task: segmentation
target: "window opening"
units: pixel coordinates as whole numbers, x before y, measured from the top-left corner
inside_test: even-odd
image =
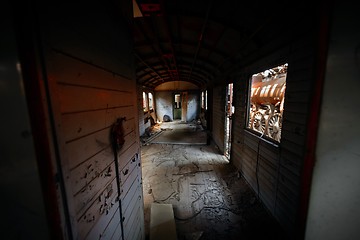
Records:
[[[253,130],[275,141],[280,142],[281,137],[282,123],[284,107],[284,103],[286,84],[286,78],[288,65],[287,63],[252,75],[250,79],[250,89],[248,113],[247,128]]]
[[[232,130],[232,116],[234,113],[235,109],[233,105],[233,83],[229,83],[226,89],[226,96],[225,115],[225,153],[224,155],[229,159],[230,159],[231,151],[231,142],[232,138],[231,134]]]
[[[146,112],[148,111],[147,95],[144,91],[143,93],[143,111]]]
[[[205,110],[207,110],[208,103],[207,99],[208,101],[207,97],[208,99],[207,91],[206,89],[205,94]]]
[[[149,106],[149,110],[152,111],[153,109],[153,105],[154,101],[153,103],[153,97],[152,93],[149,92],[148,95]]]
[[[201,108],[204,109],[205,109],[205,93],[203,90],[201,93]]]

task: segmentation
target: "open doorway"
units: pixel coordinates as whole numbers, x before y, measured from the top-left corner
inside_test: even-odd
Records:
[[[188,93],[186,92],[183,92],[179,93],[175,93],[174,96],[174,102],[173,119],[176,120],[182,120],[180,121],[186,122],[187,120],[187,113],[188,97]]]
[[[175,93],[174,96],[174,102],[173,119],[176,120],[181,120],[182,112],[182,108],[181,93]]]
[[[225,140],[224,147],[225,145],[224,154],[230,161],[231,149],[231,142],[232,136],[231,138],[232,126],[232,116],[234,112],[233,99],[233,84],[231,83],[229,84],[228,84],[226,89],[225,114],[225,135],[224,142]]]

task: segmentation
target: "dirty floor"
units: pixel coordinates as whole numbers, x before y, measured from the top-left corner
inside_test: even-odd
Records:
[[[195,121],[190,123],[186,123],[181,121],[175,121],[171,122],[164,122],[160,124],[156,124],[154,127],[149,130],[148,134],[154,136],[150,139],[151,143],[170,144],[174,144],[181,145],[179,144],[190,145],[205,145],[207,142],[207,133],[200,124],[196,123]]]
[[[149,232],[150,209],[151,203],[168,203],[173,204],[178,240],[200,240],[263,239],[286,239],[279,225],[265,209],[252,190],[227,159],[221,154],[212,142],[208,145],[164,144],[154,143],[150,141],[141,147],[145,220],[145,231],[148,240]]]

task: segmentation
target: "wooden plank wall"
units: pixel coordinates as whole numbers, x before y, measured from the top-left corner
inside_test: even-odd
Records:
[[[245,178],[268,209],[287,231],[291,234],[295,234],[300,200],[300,186],[302,167],[305,155],[305,139],[311,92],[313,87],[315,50],[311,36],[303,36],[289,45],[278,50],[239,72],[235,84],[234,96],[235,114],[233,123],[233,139],[231,161]],[[289,64],[287,78],[281,143],[277,144],[260,138],[246,129],[246,119],[248,86],[250,75],[287,62]]]
[[[217,86],[219,87],[214,87],[212,97],[212,105],[208,107],[212,109],[212,136],[214,141],[219,148],[220,152],[224,152],[224,145],[225,123],[225,101],[226,87],[224,86]]]
[[[40,18],[43,22],[43,50],[50,98],[57,139],[60,162],[63,174],[72,231],[72,238],[77,239],[121,239],[122,235],[127,239],[144,239],[143,203],[142,195],[138,117],[138,105],[131,52],[131,36],[128,30],[128,26],[120,24],[109,17],[109,10],[106,5],[92,5],[90,3],[85,6],[73,4],[71,9],[63,5],[55,6],[56,10],[49,6]],[[123,125],[125,143],[120,149],[115,158],[110,139],[111,128],[118,118],[125,118]]]

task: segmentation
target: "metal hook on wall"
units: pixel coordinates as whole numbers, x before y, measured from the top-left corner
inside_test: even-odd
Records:
[[[123,121],[126,121],[126,117],[120,117],[122,118],[118,118],[111,128],[111,141],[114,152],[116,152],[120,149],[121,149],[125,142],[124,135]]]

